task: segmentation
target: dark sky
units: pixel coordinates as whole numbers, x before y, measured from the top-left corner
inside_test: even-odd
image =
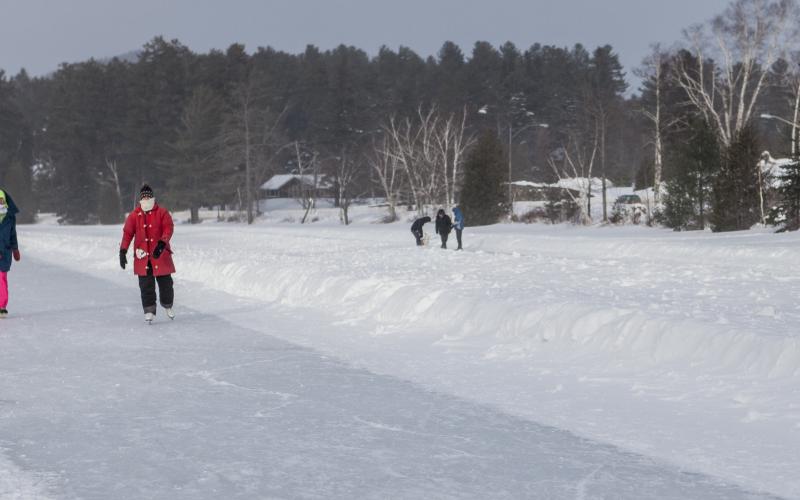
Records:
[[[400,45],[408,46],[423,56],[435,54],[445,40],[455,41],[468,55],[475,40],[485,40],[497,45],[510,40],[523,50],[535,42],[569,47],[578,42],[591,48],[608,42],[615,48],[628,72],[640,63],[652,41],[670,45],[679,40],[684,27],[704,21],[725,9],[729,0],[303,0],[0,0],[0,68],[13,75],[23,67],[36,76],[56,70],[59,63],[114,56],[138,49],[156,35],[178,39],[195,51],[204,52],[212,48],[223,49],[235,42],[242,43],[250,50],[267,45],[290,52],[301,52],[309,42],[327,50],[341,43],[359,47],[374,55],[383,44],[395,49]]]

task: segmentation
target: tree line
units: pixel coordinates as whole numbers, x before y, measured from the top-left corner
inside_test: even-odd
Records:
[[[423,58],[404,46],[395,51],[384,47],[372,58],[356,47],[341,46],[324,52],[310,45],[302,54],[291,54],[264,47],[249,55],[241,45],[231,45],[227,50],[196,54],[178,41],[156,38],[144,45],[135,61],[114,60],[64,64],[52,75],[33,79],[23,71],[11,78],[0,73],[0,109],[4,118],[0,129],[3,179],[24,206],[55,213],[66,223],[116,222],[135,201],[137,187],[147,181],[177,209],[197,210],[201,206],[223,205],[238,207],[253,220],[258,186],[275,173],[319,173],[335,181],[338,204],[360,195],[383,196],[397,204],[453,203],[460,188],[464,155],[478,132],[488,128],[502,135],[511,130],[515,180],[553,177],[547,161],[553,147],[586,126],[584,112],[589,94],[596,94],[620,109],[615,132],[607,143],[608,175],[617,180],[629,179],[638,153],[624,144],[635,131],[624,126],[625,85],[621,66],[610,45],[590,51],[577,44],[572,49],[535,45],[522,52],[509,42],[497,49],[487,42],[476,42],[469,57],[456,45],[447,41],[435,57]],[[548,129],[528,127],[533,121],[549,124]]]
[[[787,167],[778,183],[757,167],[763,149],[796,156],[798,110],[800,106],[800,60],[796,56],[796,6],[793,0],[738,0],[712,21],[687,29],[684,42],[667,51],[658,46],[636,71],[644,83],[637,93],[630,93],[618,55],[609,44],[590,50],[578,44],[570,48],[536,44],[523,50],[509,42],[498,47],[477,41],[468,55],[453,42],[445,42],[435,56],[422,57],[407,47],[381,49],[373,56],[358,48],[344,45],[324,51],[310,45],[299,55],[261,47],[249,54],[240,44],[197,54],[178,41],[158,37],[145,44],[133,60],[88,61],[62,65],[49,76],[31,78],[24,70],[11,77],[0,71],[0,182],[13,193],[29,218],[38,211],[57,213],[63,223],[116,223],[135,203],[138,186],[147,181],[173,209],[189,210],[194,223],[201,207],[227,206],[251,222],[258,214],[258,187],[275,173],[296,173],[329,178],[345,224],[351,200],[367,196],[387,199],[389,221],[397,217],[397,206],[451,205],[465,196],[484,197],[490,220],[508,209],[507,182],[515,179],[550,183],[560,177],[600,177],[603,187],[597,193],[587,192],[579,201],[579,221],[591,221],[591,203],[601,203],[606,220],[606,182],[653,188],[657,202],[652,221],[678,228],[740,229],[769,220],[789,227],[798,216],[796,186]],[[485,186],[486,178],[500,186]]]

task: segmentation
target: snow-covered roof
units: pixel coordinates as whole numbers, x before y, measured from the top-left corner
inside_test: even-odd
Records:
[[[589,184],[588,178],[564,178],[555,183],[550,184],[544,183],[537,183],[529,181],[516,181],[509,183],[514,186],[537,188],[555,188],[570,189],[576,191],[582,192],[586,190]],[[592,178],[592,191],[599,191],[602,187],[602,180],[599,178]],[[606,180],[606,184],[607,188],[611,188],[615,187],[611,181]]]
[[[515,181],[510,183],[511,185],[521,187],[526,187],[539,188],[550,187],[550,185],[549,184],[541,183],[537,183],[529,181]]]
[[[260,190],[276,191],[282,188],[291,181],[297,179],[304,184],[310,186],[314,186],[314,182],[315,176],[311,175],[285,174],[279,174],[274,176],[260,186]],[[316,178],[316,187],[320,188],[327,187],[327,183],[323,181],[325,176],[319,174]]]
[[[554,186],[571,189],[582,192],[588,190],[590,179],[585,177],[578,177],[576,178],[568,178],[560,179]],[[602,179],[594,176],[591,180],[591,191],[597,191],[602,189]],[[610,180],[606,179],[606,187],[611,188],[615,187],[613,183]]]

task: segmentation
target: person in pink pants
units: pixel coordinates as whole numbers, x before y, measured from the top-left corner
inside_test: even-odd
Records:
[[[17,261],[21,260],[18,246],[16,228],[16,218],[17,208],[9,194],[0,189],[0,318],[6,317],[8,313],[7,309],[9,297],[7,274],[10,270],[12,262],[12,258]]]

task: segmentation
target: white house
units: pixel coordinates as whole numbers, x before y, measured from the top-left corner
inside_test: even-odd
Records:
[[[306,198],[312,195],[319,197],[332,197],[333,187],[324,175],[309,175],[287,174],[275,175],[263,184],[259,188],[264,198]]]

